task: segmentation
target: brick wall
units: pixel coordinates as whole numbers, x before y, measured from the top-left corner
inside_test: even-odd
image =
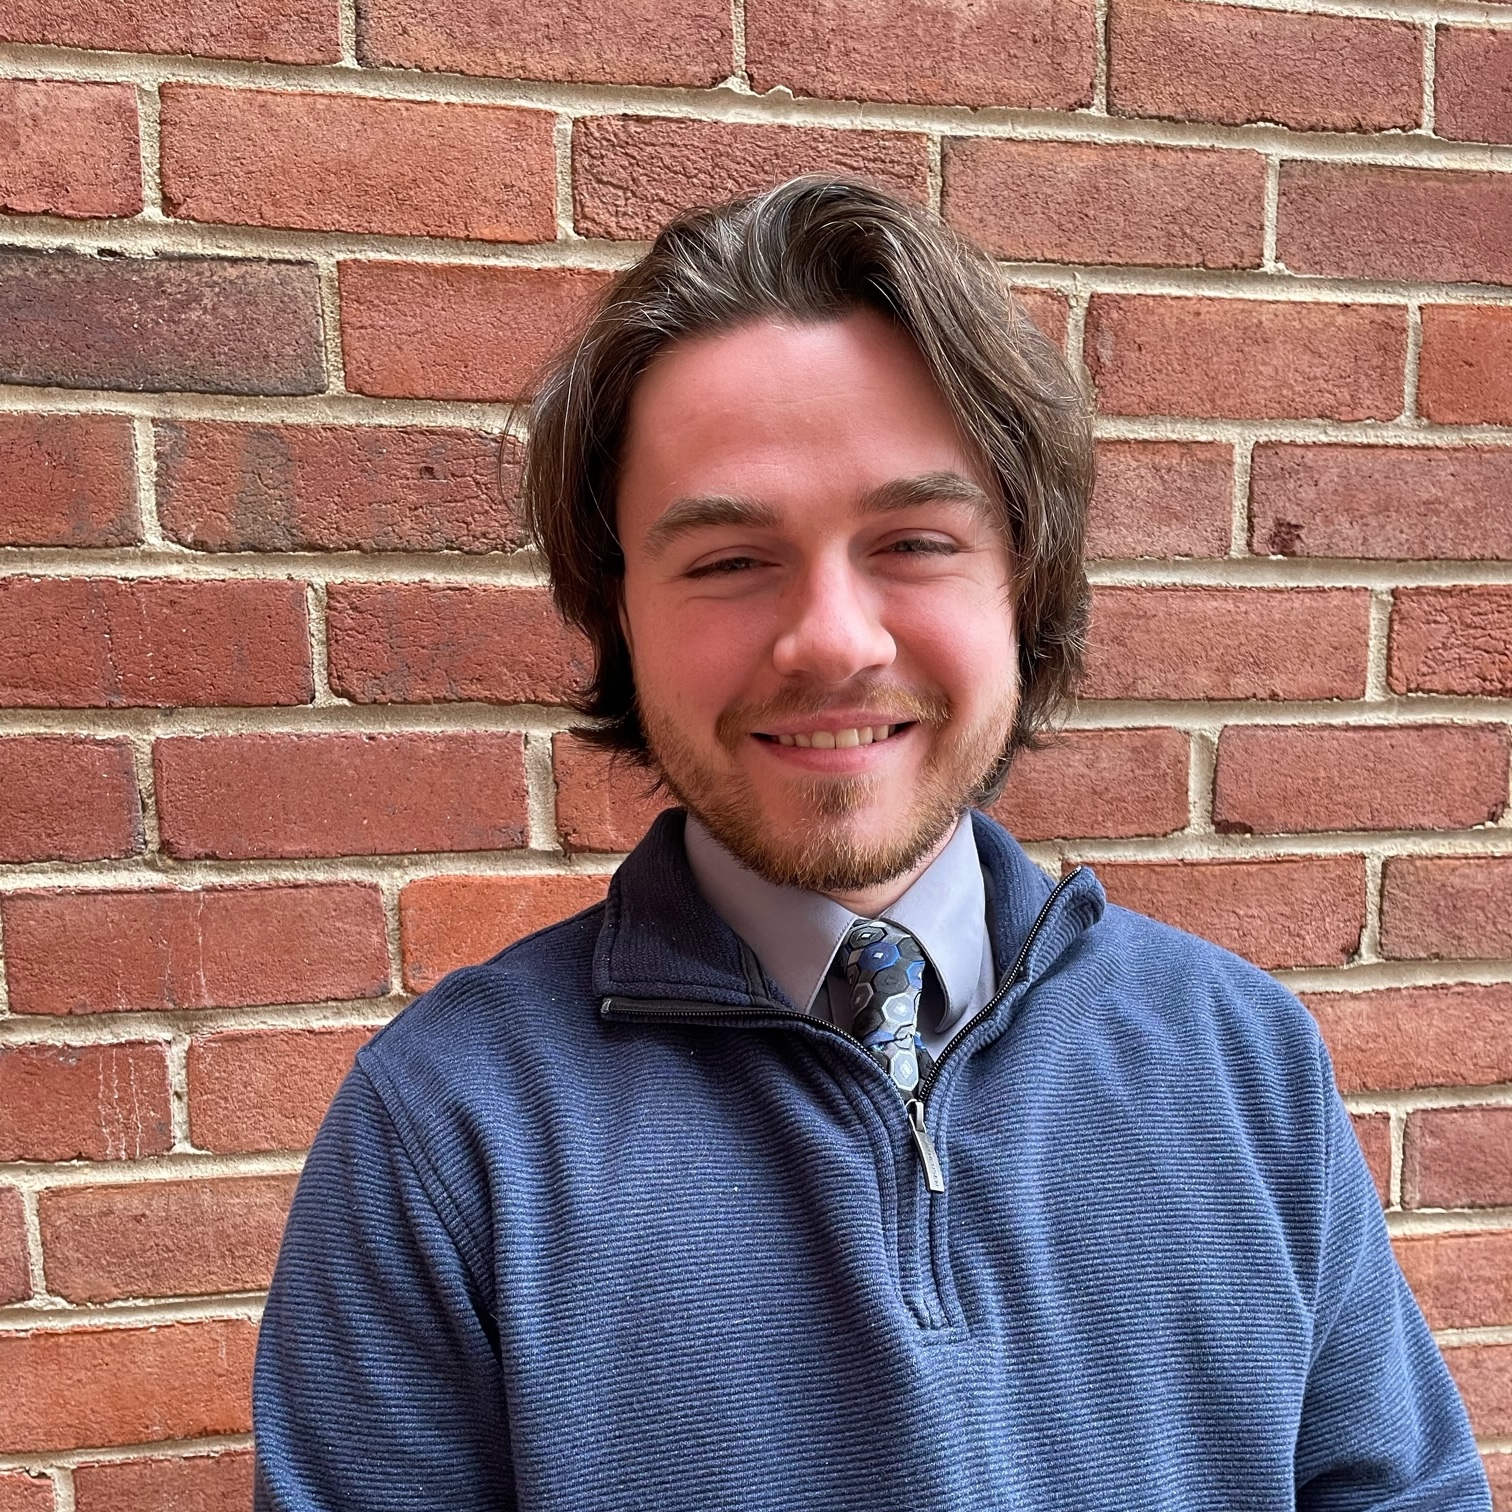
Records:
[[[1512,3],[1367,0],[1251,6],[1167,0],[385,0],[0,0],[0,933],[0,1510],[243,1506],[249,1481],[247,1388],[257,1316],[301,1152],[359,1043],[441,973],[596,897],[651,808],[564,733],[584,647],[558,629],[514,514],[522,397],[541,358],[670,209],[815,168],[863,172],[940,211],[998,255],[1035,319],[1087,369],[1101,401],[1094,650],[1085,698],[1059,746],[1022,762],[1001,813],[1048,866],[1091,860],[1113,896],[1235,947],[1303,994],[1323,1024],[1412,1280],[1465,1393],[1504,1507],[1512,1507],[1512,213]]]

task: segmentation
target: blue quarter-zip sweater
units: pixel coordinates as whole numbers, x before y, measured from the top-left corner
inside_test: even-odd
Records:
[[[888,1512],[918,1509],[1489,1509],[1489,1496],[1459,1399],[1391,1254],[1378,1202],[1309,1015],[1267,976],[1214,947],[1112,906],[1085,869],[1054,886],[998,826],[975,816],[1002,987],[944,1054],[923,1090],[918,1136],[900,1097],[856,1041],[795,1011],[697,891],[671,811],[618,871],[606,902],[445,980],[365,1046],[316,1139],[297,1192],[263,1325],[254,1392],[259,1506],[292,1512],[385,1509],[760,1509]],[[926,1184],[925,1150],[937,1154],[944,1190]]]

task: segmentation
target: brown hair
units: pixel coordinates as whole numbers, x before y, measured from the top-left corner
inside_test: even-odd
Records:
[[[1081,557],[1093,468],[1089,415],[1081,391],[1060,355],[1012,302],[989,259],[932,218],[867,183],[811,175],[713,209],[691,210],[669,223],[643,258],[617,278],[579,340],[562,354],[537,392],[526,459],[522,501],[528,524],[548,560],[557,607],[593,644],[596,673],[575,706],[597,723],[584,734],[595,743],[650,765],[619,615],[624,564],[614,525],[618,469],[631,394],[650,361],[672,343],[767,317],[821,322],[863,307],[884,313],[913,338],[961,427],[995,474],[1012,556],[1019,642],[1020,702],[1012,736],[987,790],[999,787],[1014,750],[1026,746],[1069,698],[1081,668],[1089,597]]]

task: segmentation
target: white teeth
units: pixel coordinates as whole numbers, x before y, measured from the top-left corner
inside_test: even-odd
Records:
[[[853,728],[836,732],[834,738],[835,748],[853,748],[860,745],[859,731]]]
[[[873,727],[872,736],[875,741],[883,741],[890,737],[894,727],[890,725]]]
[[[821,730],[812,732],[810,739],[811,746],[816,749],[834,749],[837,743],[835,735],[831,732]]]
[[[858,743],[864,746],[873,742],[874,736],[872,727],[862,727],[858,733]]]
[[[779,734],[777,738],[780,744],[787,746],[791,746],[795,745],[795,737],[790,734]]]
[[[781,745],[820,749],[846,749],[887,740],[898,727],[891,725],[851,728],[832,732],[819,730],[806,733],[780,734],[775,737]]]
[[[793,738],[795,745],[801,748],[810,748],[812,743],[809,736],[805,734],[795,734]]]

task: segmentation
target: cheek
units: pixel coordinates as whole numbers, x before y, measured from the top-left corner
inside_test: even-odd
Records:
[[[958,708],[996,701],[1017,675],[1017,643],[1013,617],[1004,597],[966,592],[919,602],[894,619],[893,633],[912,671],[938,685]]]
[[[665,708],[680,708],[716,716],[733,702],[752,698],[768,646],[767,627],[751,606],[710,600],[682,600],[650,594],[633,595],[627,587],[626,601],[635,676],[640,694]]]

